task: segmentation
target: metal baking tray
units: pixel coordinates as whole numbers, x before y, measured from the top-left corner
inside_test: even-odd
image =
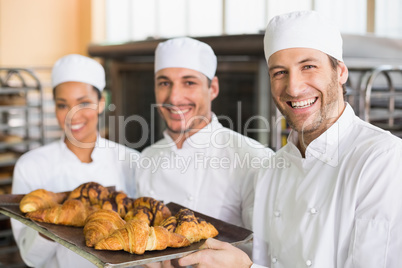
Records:
[[[204,241],[194,243],[187,247],[181,248],[169,248],[159,251],[147,251],[142,255],[131,254],[124,251],[118,251],[96,250],[85,245],[85,239],[83,233],[83,228],[57,225],[46,223],[35,222],[25,217],[23,213],[19,210],[19,203],[24,195],[0,195],[0,213],[17,220],[45,235],[87,259],[99,267],[128,267],[167,260],[180,258],[198,250]],[[219,240],[227,242],[235,246],[252,242],[253,235],[251,231],[199,213],[194,211],[195,215],[213,224],[219,232],[219,236],[214,237]],[[185,208],[175,203],[167,203],[167,205],[174,216],[181,208]]]

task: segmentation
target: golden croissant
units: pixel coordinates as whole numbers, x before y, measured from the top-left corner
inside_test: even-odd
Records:
[[[210,223],[201,218],[197,217],[197,219],[199,223],[199,231],[201,239],[206,239],[208,238],[217,236],[219,233],[215,227]]]
[[[42,189],[38,189],[27,194],[21,199],[20,204],[20,210],[24,213],[31,212],[35,211],[39,209],[49,208],[57,205],[61,203],[66,199],[67,195],[66,193],[56,193]]]
[[[177,225],[177,220],[175,216],[170,216],[161,222],[160,225],[161,226],[165,228],[169,231],[171,232],[175,232]]]
[[[44,209],[40,209],[26,214],[26,218],[27,217],[35,221],[41,222],[80,227],[84,227],[87,216],[97,209],[94,207],[88,206],[84,204],[80,201],[75,199],[70,200],[66,200],[63,204],[59,204],[53,207]]]
[[[152,223],[154,216],[150,209],[147,207],[140,206],[135,208],[134,209],[129,211],[124,218],[127,221],[135,219],[138,220],[142,220],[148,223],[148,225],[152,225]]]
[[[92,247],[99,241],[104,238],[108,236],[116,230],[122,228],[126,222],[121,218],[117,212],[110,210],[106,210],[102,209],[96,211],[92,213],[87,217],[85,225],[83,230],[85,238],[86,244],[88,247]]]
[[[157,226],[165,219],[171,216],[171,213],[168,207],[164,205],[164,203],[160,201],[150,197],[140,197],[135,200],[133,204],[134,208],[141,207],[146,207],[149,209],[153,216],[150,223],[151,226]]]
[[[129,198],[126,193],[125,193],[121,191],[114,191],[109,194],[107,198],[103,200],[101,205],[102,209],[112,210],[118,212],[120,216],[120,217],[124,218],[126,215],[128,211],[132,210],[133,206],[134,199]]]
[[[184,247],[190,245],[190,241],[181,235],[167,231],[164,227],[159,226],[153,227],[148,225],[147,222],[139,220],[131,220],[122,228],[115,231],[109,236],[101,240],[95,245],[95,249],[100,250],[123,250],[131,253],[142,254],[147,250],[149,251],[154,250],[162,250],[168,247]]]
[[[184,236],[192,243],[200,241],[202,239],[206,239],[210,237],[214,237],[220,233],[217,230],[213,225],[209,223],[204,220],[197,218],[191,210],[187,209],[181,209],[176,215],[177,225],[173,232],[180,234]]]
[[[107,199],[109,195],[109,190],[105,187],[98,183],[94,182],[87,182],[89,183],[84,183],[79,186],[72,191],[69,195],[67,199],[76,199],[81,201],[86,205],[97,206],[100,208],[103,202],[103,200]]]

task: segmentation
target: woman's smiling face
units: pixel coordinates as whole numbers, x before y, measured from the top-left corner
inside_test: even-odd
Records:
[[[55,109],[57,119],[60,126],[66,134],[66,138],[71,142],[76,141],[81,143],[92,142],[96,141],[97,134],[98,116],[104,109],[104,99],[99,100],[98,94],[92,85],[80,82],[66,82],[57,86],[55,90]]]

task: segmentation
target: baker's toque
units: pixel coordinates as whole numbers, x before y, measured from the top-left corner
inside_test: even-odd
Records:
[[[105,73],[104,69],[101,64],[94,60],[88,57],[76,54],[69,54],[59,59],[54,65],[52,71],[52,88],[54,88],[58,85],[65,82],[81,82],[86,83],[92,85],[101,91],[105,88]]]
[[[217,58],[212,49],[208,44],[188,37],[181,37],[179,38],[175,38],[159,43],[155,51],[155,73],[162,69],[169,68],[185,68],[195,70],[202,73],[212,80],[214,78],[217,66]]]
[[[280,50],[291,48],[310,48],[319,50],[335,58],[340,61],[343,61],[342,54],[343,51],[342,46],[343,43],[341,35],[336,26],[331,22],[322,18],[318,12],[314,11],[297,11],[277,16],[271,19],[266,29],[264,40],[264,49],[266,60],[268,61],[271,55]]]

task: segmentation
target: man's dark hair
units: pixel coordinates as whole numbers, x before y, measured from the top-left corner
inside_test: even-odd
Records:
[[[339,61],[335,58],[329,55],[328,55],[332,69],[335,71],[336,71],[339,63]],[[344,84],[342,85],[343,91],[344,98],[346,95],[346,84]]]
[[[212,81],[211,79],[207,77],[207,81],[208,87],[209,89],[211,87]]]

